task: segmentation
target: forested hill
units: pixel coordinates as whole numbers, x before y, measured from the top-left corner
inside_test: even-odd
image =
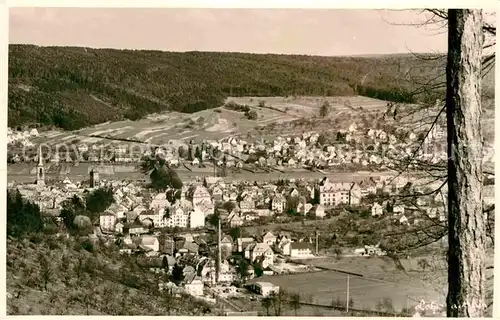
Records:
[[[412,56],[394,56],[371,58],[325,57],[312,56],[206,52],[187,52],[183,53],[152,51],[97,49],[70,47],[41,47],[30,45],[9,45],[9,127],[37,123],[56,126],[66,129],[74,129],[102,122],[126,118],[134,120],[151,113],[169,110],[192,112],[220,106],[227,96],[345,95],[361,94],[388,100],[411,101],[409,94],[419,85],[412,80],[414,75],[424,79],[443,72],[444,60],[432,61],[422,61]]]

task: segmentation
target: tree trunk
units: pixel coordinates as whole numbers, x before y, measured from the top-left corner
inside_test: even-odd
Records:
[[[446,105],[448,138],[448,217],[449,229],[447,317],[482,317],[485,306],[485,223],[482,208],[482,139],[480,120],[481,112],[481,58],[483,41],[482,22],[482,10],[448,10],[448,55],[446,75],[447,79]]]

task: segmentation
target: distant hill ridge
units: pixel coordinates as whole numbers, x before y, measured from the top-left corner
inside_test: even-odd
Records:
[[[291,96],[295,95],[342,96],[358,94],[386,100],[410,102],[416,98],[410,95],[419,85],[414,83],[414,78],[428,79],[444,72],[444,58],[431,61],[423,61],[411,55],[367,58],[359,57],[327,57],[296,55],[202,52],[166,52],[146,50],[95,49],[74,47],[42,47],[31,45],[9,45],[9,105],[8,122],[10,127],[38,123],[72,130],[99,123],[127,118],[133,120],[141,118],[149,114],[171,110],[190,113],[221,106],[227,96]]]

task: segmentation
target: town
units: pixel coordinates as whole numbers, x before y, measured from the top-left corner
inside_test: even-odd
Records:
[[[171,316],[481,317],[493,314],[495,179],[494,173],[495,67],[495,12],[481,9],[336,10],[196,9],[167,8],[122,10],[111,8],[13,8],[9,8],[8,93],[6,171],[6,311],[8,315]]]
[[[61,214],[67,200],[75,197],[84,198],[87,193],[107,189],[112,195],[111,204],[92,221],[93,228],[88,237],[92,241],[116,244],[120,254],[137,257],[139,263],[154,272],[165,273],[171,280],[158,282],[159,288],[182,292],[209,302],[224,301],[230,310],[242,312],[245,308],[237,305],[234,299],[257,295],[264,297],[276,295],[281,287],[258,279],[267,276],[314,272],[321,269],[303,261],[330,255],[360,256],[383,256],[387,254],[380,246],[380,241],[351,242],[342,248],[337,247],[334,254],[326,248],[319,231],[304,233],[297,230],[265,230],[265,226],[275,224],[282,225],[295,221],[324,221],[355,212],[364,217],[389,218],[384,222],[403,228],[423,224],[428,221],[445,222],[445,212],[442,205],[446,198],[445,188],[433,195],[418,197],[415,204],[395,202],[396,196],[409,191],[423,193],[439,186],[440,181],[412,185],[412,179],[405,176],[383,175],[350,181],[332,181],[326,176],[318,179],[294,178],[272,181],[228,180],[232,166],[241,169],[252,164],[257,168],[278,166],[286,171],[296,161],[302,165],[329,163],[335,158],[358,164],[381,163],[381,159],[373,155],[365,160],[355,155],[365,153],[348,151],[343,154],[339,145],[318,147],[319,134],[306,134],[296,138],[278,138],[271,144],[248,144],[232,137],[225,142],[207,142],[214,149],[205,149],[206,143],[199,147],[192,143],[185,149],[194,155],[181,158],[174,148],[156,148],[153,153],[146,151],[142,156],[164,159],[166,164],[176,168],[214,162],[214,175],[201,176],[183,183],[182,187],[157,190],[148,187],[144,181],[118,180],[99,172],[98,159],[87,158],[82,161],[90,162],[87,178],[75,181],[47,174],[47,167],[56,166],[58,153],[47,161],[41,146],[33,159],[37,164],[33,184],[10,182],[9,187],[17,189],[22,196],[38,205],[43,213],[55,218],[62,233],[71,221],[65,221]],[[356,135],[356,126],[352,125],[347,136],[350,142],[352,137],[370,139],[378,146],[389,146],[390,150],[411,149],[411,144],[396,143],[394,136],[387,136],[384,131],[369,130],[365,135]],[[10,144],[21,141],[29,144],[29,137],[36,137],[39,133],[34,130],[28,134],[12,134]],[[223,155],[219,163],[209,157],[221,149]],[[442,133],[435,130],[429,137],[442,140]],[[93,148],[80,145],[75,151],[87,152]],[[259,154],[256,162],[248,161],[249,156]],[[293,155],[286,160],[288,167],[282,165],[287,153]],[[245,228],[264,227],[249,233]],[[377,200],[376,195],[385,195],[385,200]],[[414,141],[415,135],[410,133],[409,140]],[[124,161],[118,155],[113,161]],[[268,161],[276,158],[280,159],[278,163]],[[244,162],[232,161],[246,157]],[[127,150],[118,150],[120,156]]]

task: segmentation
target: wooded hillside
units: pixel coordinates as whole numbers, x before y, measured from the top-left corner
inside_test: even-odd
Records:
[[[172,110],[190,113],[221,106],[227,96],[350,95],[359,94],[392,101],[410,102],[416,98],[411,94],[424,80],[444,73],[444,59],[423,61],[411,55],[368,58],[342,57],[205,52],[190,52],[182,53],[170,52],[81,48],[73,47],[41,47],[30,45],[9,45],[9,127],[37,123],[51,125],[70,130],[98,123],[126,118],[134,120],[156,112]]]

